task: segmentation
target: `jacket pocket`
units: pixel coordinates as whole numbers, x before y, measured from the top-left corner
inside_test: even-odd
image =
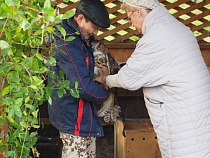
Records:
[[[164,102],[156,100],[157,99],[147,98],[146,96],[147,101],[149,102],[151,106],[155,106],[155,108],[158,104],[160,107],[161,108],[164,103]]]

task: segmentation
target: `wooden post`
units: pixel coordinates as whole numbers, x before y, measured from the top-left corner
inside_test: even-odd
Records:
[[[4,141],[6,140],[6,136],[8,132],[8,126],[6,118],[4,121],[4,124],[0,126],[0,140],[3,140],[3,143],[7,143]],[[4,81],[2,77],[0,77],[0,91],[3,89],[4,85]],[[0,158],[4,158],[4,157],[6,150],[0,150]],[[4,108],[2,105],[0,108],[0,115],[1,115],[3,111],[4,113]],[[2,101],[0,97],[0,103]]]

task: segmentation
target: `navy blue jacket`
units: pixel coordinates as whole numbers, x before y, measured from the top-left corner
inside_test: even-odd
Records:
[[[102,126],[98,117],[96,108],[94,104],[103,102],[108,98],[109,92],[103,88],[93,81],[94,73],[94,62],[92,48],[88,46],[82,35],[74,32],[79,32],[78,28],[74,25],[72,17],[71,19],[65,20],[62,21],[61,25],[66,31],[67,35],[66,39],[70,36],[75,36],[74,40],[70,42],[65,42],[61,34],[57,31],[53,45],[53,49],[56,53],[55,57],[57,62],[56,66],[51,67],[51,70],[55,71],[56,74],[59,74],[59,70],[63,71],[66,79],[70,80],[70,88],[74,89],[74,83],[77,81],[79,84],[79,93],[80,97],[79,99],[72,97],[68,90],[63,97],[59,98],[57,94],[57,89],[54,90],[52,96],[52,105],[48,105],[49,118],[53,126],[59,130],[65,133],[82,136],[94,136],[98,137],[104,135]],[[49,75],[49,81],[52,81],[52,77],[51,79]]]

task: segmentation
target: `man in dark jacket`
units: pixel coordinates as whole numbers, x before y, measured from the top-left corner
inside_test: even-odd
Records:
[[[53,92],[52,97],[52,105],[48,105],[49,118],[53,126],[57,128],[60,132],[60,136],[63,142],[62,158],[94,158],[96,155],[96,151],[95,142],[96,138],[104,135],[102,126],[98,117],[95,103],[101,103],[105,101],[110,93],[107,90],[100,86],[93,80],[94,74],[94,62],[92,49],[88,42],[90,37],[97,35],[99,29],[109,27],[110,25],[109,15],[104,4],[99,0],[81,0],[78,5],[74,17],[62,21],[61,26],[66,30],[67,38],[70,36],[75,36],[74,40],[70,42],[65,41],[61,34],[58,30],[55,35],[55,41],[53,44],[53,49],[56,53],[55,57],[57,62],[56,66],[50,68],[58,75],[60,70],[65,73],[65,79],[70,80],[70,88],[74,89],[75,82],[78,82],[79,98],[75,98],[68,92],[61,97],[58,96],[56,88]],[[53,79],[49,77],[49,82]]]

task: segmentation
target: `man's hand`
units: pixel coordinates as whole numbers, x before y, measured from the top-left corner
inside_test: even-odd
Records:
[[[106,88],[107,90],[108,88],[108,86],[106,84],[106,76],[97,76],[99,77],[95,77],[94,80],[95,81],[98,83],[100,83],[98,84]]]

